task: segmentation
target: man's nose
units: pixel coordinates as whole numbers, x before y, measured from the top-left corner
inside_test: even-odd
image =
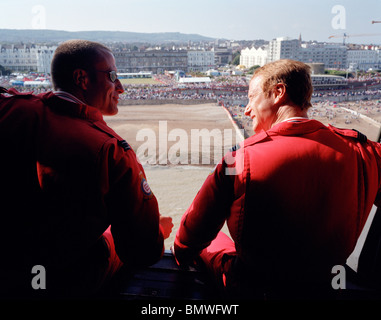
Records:
[[[118,79],[115,81],[116,85],[116,91],[120,94],[121,94],[125,91],[122,84],[121,83],[119,79]]]
[[[250,113],[251,109],[249,104],[248,103],[245,109],[244,113],[246,116],[250,116]]]

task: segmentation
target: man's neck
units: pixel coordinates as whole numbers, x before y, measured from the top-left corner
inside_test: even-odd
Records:
[[[75,95],[69,92],[59,89],[55,91],[53,91],[55,95],[63,99],[74,103],[81,104],[87,104],[81,99],[80,99]]]
[[[295,118],[303,118],[308,119],[307,109],[302,109],[296,106],[293,106],[288,105],[280,107],[277,113],[277,118],[275,122],[274,122],[272,126],[273,126],[281,122],[287,121],[287,120]]]

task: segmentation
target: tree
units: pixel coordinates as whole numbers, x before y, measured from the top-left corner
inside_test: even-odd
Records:
[[[251,67],[250,67],[247,73],[249,74],[253,74],[257,68],[258,69],[260,66],[259,65],[255,65]]]
[[[5,69],[5,66],[4,68],[1,64],[0,67],[0,75],[5,76],[7,76],[11,74],[11,71],[9,69]]]
[[[232,65],[236,65],[236,66],[240,64],[240,52],[236,52],[233,56],[233,58],[231,62]]]

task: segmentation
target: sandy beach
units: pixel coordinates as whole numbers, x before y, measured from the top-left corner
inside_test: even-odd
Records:
[[[165,242],[166,248],[171,246],[178,228],[182,215],[189,206],[209,173],[220,160],[224,152],[239,142],[241,137],[236,134],[236,130],[224,109],[215,104],[193,105],[170,104],[166,105],[144,105],[120,106],[117,116],[105,117],[107,124],[129,143],[138,155],[141,160],[146,158],[142,151],[150,148],[156,151],[156,157],[147,160],[154,160],[152,164],[142,162],[147,176],[147,180],[158,201],[161,214],[171,216],[175,225],[172,234]],[[178,155],[178,160],[184,160],[184,163],[178,163],[170,158],[171,154]],[[188,150],[183,155],[183,159],[179,153],[181,147],[185,150],[184,145]],[[168,141],[172,138],[178,138],[174,141]],[[143,141],[138,141],[143,137]],[[164,154],[164,158],[159,156]],[[198,144],[195,140],[199,140]]]
[[[113,117],[105,117],[106,122],[132,146],[143,164],[156,164],[165,165],[176,164],[215,165],[227,150],[239,142],[235,130],[224,109],[213,103],[201,105],[183,105],[179,104],[124,106],[120,107],[117,115]]]
[[[172,244],[182,216],[191,203],[207,176],[213,169],[227,149],[239,142],[241,139],[225,109],[214,104],[192,105],[172,104],[168,105],[142,105],[120,106],[118,115],[111,117],[105,117],[105,122],[129,143],[142,160],[148,181],[158,201],[161,214],[171,216],[175,225],[171,236],[164,242],[167,250]],[[354,128],[366,134],[370,139],[375,140],[379,132],[379,127],[370,121],[345,111],[342,107],[347,107],[358,110],[358,104],[342,104],[335,106],[329,103],[318,103],[310,111],[310,117],[318,120],[326,124],[330,123],[340,128]],[[228,233],[226,225],[223,230]],[[153,157],[147,157],[150,152]]]
[[[380,132],[381,120],[381,104],[377,101],[367,101],[345,102],[335,103],[325,101],[327,102],[314,103],[312,108],[309,111],[309,117],[320,121],[326,125],[330,124],[336,127],[341,128],[355,129],[366,135],[370,140],[377,141]]]

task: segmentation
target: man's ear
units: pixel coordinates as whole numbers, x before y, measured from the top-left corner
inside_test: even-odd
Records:
[[[279,103],[283,104],[287,99],[286,87],[283,83],[279,83],[274,87],[273,91],[275,102],[275,103]]]
[[[73,72],[73,78],[74,84],[84,90],[87,90],[88,86],[89,77],[87,72],[85,70],[81,69],[75,69]]]

